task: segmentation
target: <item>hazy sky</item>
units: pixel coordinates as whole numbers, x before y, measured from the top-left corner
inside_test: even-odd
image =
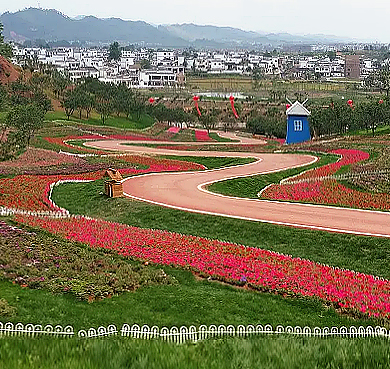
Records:
[[[116,17],[128,20],[142,20],[153,24],[186,23],[206,24],[235,27],[247,30],[270,32],[287,32],[297,34],[315,34],[320,33],[383,42],[390,42],[390,2],[386,0],[330,0],[326,1],[300,0],[200,0],[193,1],[173,0],[98,0],[85,2],[78,0],[42,0],[38,1],[20,0],[2,1],[0,8],[0,13],[7,11],[13,12],[28,7],[38,7],[56,9],[71,17],[79,15],[93,15],[101,18]]]

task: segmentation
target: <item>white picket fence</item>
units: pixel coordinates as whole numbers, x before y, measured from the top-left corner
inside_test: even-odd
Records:
[[[356,338],[363,338],[378,337],[390,339],[390,331],[383,327],[362,326],[358,327],[353,326],[349,327],[315,327],[315,328],[295,326],[296,327],[279,325],[274,328],[270,325],[240,325],[236,326],[230,325],[191,326],[171,327],[172,328],[143,325],[144,326],[124,324],[119,331],[115,325],[110,325],[107,327],[91,328],[87,330],[79,330],[76,334],[72,326],[63,327],[59,325],[55,326],[49,325],[44,326],[30,324],[24,325],[21,323],[14,324],[9,322],[5,323],[0,323],[0,337],[5,336],[21,336],[28,337],[49,336],[67,338],[65,337],[94,338],[100,338],[118,335],[135,339],[158,340],[167,341],[180,344],[188,341],[195,342],[208,339],[228,337],[241,337],[241,338],[264,335],[283,335],[299,337],[311,337],[324,338],[333,337]]]

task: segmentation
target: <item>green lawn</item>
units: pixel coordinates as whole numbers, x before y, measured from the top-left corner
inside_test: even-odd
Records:
[[[262,337],[248,339],[233,338],[202,342],[195,344],[175,345],[157,341],[145,341],[117,338],[90,340],[69,339],[63,340],[49,338],[39,339],[30,339],[10,338],[6,340],[0,340],[0,369],[69,369],[123,369],[127,368],[168,369],[251,369],[256,368],[273,369],[332,368],[354,369],[373,368],[389,368],[390,344],[382,339],[311,339],[296,337]]]
[[[203,165],[208,169],[216,169],[224,167],[239,165],[248,164],[257,160],[253,158],[243,158],[221,157],[197,157],[175,156],[163,156],[169,159],[177,160],[196,163]]]
[[[154,119],[148,115],[141,115],[140,119],[128,118],[121,116],[111,116],[105,120],[104,124],[99,115],[94,113],[87,119],[79,119],[77,113],[70,117],[69,121],[91,125],[113,127],[117,128],[135,130],[139,130],[147,128],[152,126],[154,122]],[[67,117],[64,112],[60,111],[50,111],[46,113],[46,120],[52,121],[55,120],[63,120],[68,121]]]

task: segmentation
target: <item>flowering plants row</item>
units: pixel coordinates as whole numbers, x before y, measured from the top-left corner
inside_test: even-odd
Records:
[[[338,149],[328,152],[331,154],[341,155],[340,159],[336,162],[307,171],[293,178],[294,181],[325,177],[335,174],[341,167],[361,162],[369,158],[369,153],[360,150],[348,149]]]
[[[214,141],[209,135],[207,130],[202,130],[196,129],[195,132],[195,140],[198,141],[202,142],[203,141]]]
[[[370,316],[388,319],[390,315],[390,281],[365,274],[328,266],[302,259],[232,243],[173,233],[167,231],[144,229],[106,221],[81,217],[58,219],[54,219],[24,215],[15,215],[16,220],[34,227],[39,227],[69,240],[81,242],[93,248],[102,248],[112,250],[123,256],[163,265],[187,268],[204,276],[241,285],[245,284],[253,288],[289,296],[299,296],[317,298],[347,313],[362,316]]]
[[[301,201],[320,204],[336,205],[362,209],[390,210],[390,195],[382,193],[368,193],[355,190],[347,187],[338,182],[334,179],[327,179],[319,181],[301,182],[292,184],[272,185],[268,187],[261,193],[261,197],[265,199],[292,201]]]
[[[172,126],[167,130],[167,132],[175,134],[180,133],[178,132],[182,129],[180,127]]]
[[[114,253],[108,253],[101,250],[91,250],[77,243],[55,238],[39,232],[35,233],[29,233],[9,225],[0,220],[0,275],[5,278],[21,286],[36,289],[44,288],[56,293],[70,293],[82,300],[86,300],[90,302],[117,295],[127,291],[133,291],[141,286],[156,284],[168,284],[176,282],[173,278],[167,275],[160,269],[156,269],[140,265],[132,266]]]
[[[51,185],[61,180],[96,180],[102,178],[109,165],[97,164],[102,169],[91,172],[67,174],[45,175],[18,175],[12,178],[0,178],[0,206],[28,210],[44,210],[53,209],[53,206],[48,197]],[[124,167],[119,169],[120,173],[125,176],[155,172],[183,171],[198,170],[206,168],[199,164],[188,162],[133,155],[116,156],[116,158],[122,162]],[[145,168],[136,168],[135,165]],[[90,169],[87,164],[86,169]]]
[[[301,201],[320,204],[336,205],[364,209],[369,209],[390,210],[390,195],[385,193],[371,193],[358,191],[347,187],[340,183],[336,179],[328,177],[335,173],[343,166],[357,163],[369,159],[369,154],[359,150],[354,150],[340,149],[331,151],[332,154],[343,155],[337,162],[308,171],[284,181],[280,184],[274,184],[265,188],[261,193],[261,198],[276,200],[295,201]]]

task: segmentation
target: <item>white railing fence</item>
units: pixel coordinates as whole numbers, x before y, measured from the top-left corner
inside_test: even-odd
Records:
[[[66,338],[66,337],[93,338],[100,338],[118,335],[135,339],[160,340],[172,342],[180,344],[188,341],[195,342],[207,339],[229,337],[239,337],[243,338],[247,337],[265,335],[285,335],[299,337],[309,337],[326,338],[330,337],[361,338],[380,337],[390,339],[390,331],[383,327],[362,326],[358,327],[353,326],[349,327],[315,327],[315,328],[295,326],[296,327],[279,325],[274,328],[272,325],[240,325],[236,326],[230,325],[191,326],[171,327],[171,328],[145,325],[141,326],[136,324],[130,325],[125,323],[119,331],[115,325],[110,325],[106,327],[101,326],[97,329],[93,328],[86,330],[79,330],[76,334],[72,326],[63,327],[59,325],[55,326],[49,325],[44,326],[30,324],[24,325],[21,323],[14,324],[9,322],[5,323],[0,323],[0,337],[5,336],[22,336],[27,337],[50,336]]]

